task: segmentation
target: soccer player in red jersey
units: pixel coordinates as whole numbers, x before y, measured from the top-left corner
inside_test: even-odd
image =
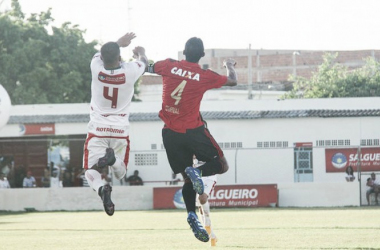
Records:
[[[195,237],[201,241],[205,242],[209,241],[209,236],[199,221],[195,211],[195,205],[196,193],[201,195],[204,191],[204,187],[201,176],[207,176],[225,173],[229,167],[222,151],[208,130],[207,125],[202,118],[200,112],[200,104],[204,94],[207,90],[217,88],[224,86],[233,86],[237,85],[237,76],[234,67],[236,63],[231,58],[224,61],[224,66],[227,70],[227,76],[221,75],[208,69],[206,70],[202,69],[198,63],[201,57],[205,56],[203,43],[200,38],[194,37],[187,41],[183,53],[187,59],[180,61],[169,59],[159,61],[152,65],[148,66],[148,72],[158,74],[163,77],[163,82],[162,109],[159,114],[165,125],[162,131],[163,142],[165,147],[169,163],[174,173],[182,173],[185,181],[183,187],[182,192],[188,214],[187,220],[193,231]],[[192,167],[194,154],[198,160],[205,162],[205,164],[196,169]]]

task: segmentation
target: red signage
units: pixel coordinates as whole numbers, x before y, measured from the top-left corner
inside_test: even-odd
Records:
[[[211,207],[265,207],[277,204],[278,202],[277,184],[264,184],[262,185],[232,185],[216,186],[209,198],[209,203]],[[182,187],[164,187],[162,188],[154,188],[153,193],[153,208],[157,209],[184,208],[184,204],[182,194]]]
[[[296,148],[303,147],[313,147],[313,143],[311,142],[296,142],[298,143],[294,143],[294,147],[298,147]]]
[[[380,171],[380,147],[373,147],[371,148],[361,148],[359,151],[358,148],[332,149],[325,149],[326,172],[344,172],[347,166],[351,165],[353,167],[354,171],[358,171],[358,167],[360,162],[361,172],[367,172]]]
[[[55,124],[54,124],[48,123],[50,124],[21,124],[20,127],[20,135],[46,135],[55,134]]]

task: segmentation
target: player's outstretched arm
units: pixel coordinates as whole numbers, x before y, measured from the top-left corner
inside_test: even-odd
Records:
[[[233,59],[229,58],[225,60],[224,60],[223,64],[227,71],[227,75],[228,77],[227,82],[223,85],[226,86],[236,86],[237,84],[237,75],[235,69],[236,62]]]
[[[141,61],[145,64],[145,68],[147,68],[148,64],[148,60],[145,54],[145,49],[143,47],[139,46],[138,46],[133,49],[133,58],[134,58]]]
[[[118,39],[117,44],[121,47],[126,47],[132,42],[130,41],[136,37],[135,33],[131,32],[127,33]]]

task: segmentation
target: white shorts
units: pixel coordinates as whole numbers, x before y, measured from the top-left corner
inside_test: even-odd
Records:
[[[113,148],[117,158],[124,162],[127,167],[129,156],[130,145],[129,138],[129,126],[112,126],[96,123],[90,121],[88,125],[88,132],[84,147],[83,168],[87,169],[93,166],[98,163],[99,158],[103,157],[106,152],[106,148]]]
[[[202,179],[204,186],[204,193],[208,195],[208,197],[210,197],[213,190],[216,184],[217,180],[217,179],[216,175],[214,175],[210,176],[202,177]],[[198,193],[197,195],[196,200],[196,206],[200,206],[199,197]]]

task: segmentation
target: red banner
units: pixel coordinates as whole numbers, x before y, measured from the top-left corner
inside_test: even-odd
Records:
[[[303,147],[313,147],[313,143],[311,142],[296,142],[298,143],[294,143],[294,147],[298,147],[296,148]]]
[[[268,184],[266,185],[234,185],[216,186],[209,198],[209,203],[211,207],[263,207],[272,206],[278,203],[278,199],[277,184]],[[182,195],[182,187],[178,186],[179,187],[172,187],[154,188],[153,193],[153,208],[156,209],[185,208]]]
[[[55,134],[55,124],[54,124],[48,123],[50,124],[21,124],[20,127],[20,135],[46,135]]]
[[[325,149],[326,172],[344,172],[347,166],[351,165],[353,167],[354,171],[358,171],[358,166],[360,162],[361,172],[367,172],[380,171],[380,147],[374,147],[372,148],[362,148],[358,152],[358,148],[332,149]]]

